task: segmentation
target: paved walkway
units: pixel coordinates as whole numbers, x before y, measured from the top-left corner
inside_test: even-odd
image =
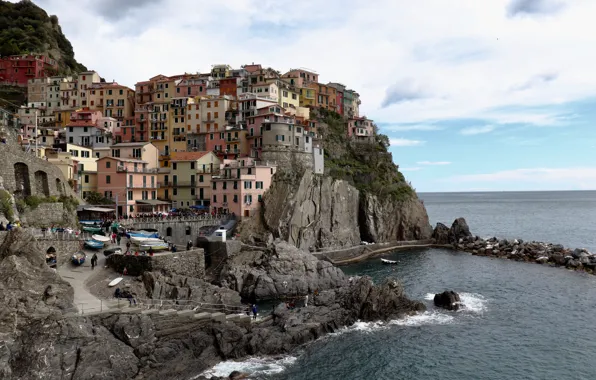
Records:
[[[58,272],[62,278],[70,283],[74,290],[74,303],[81,314],[104,311],[107,307],[106,303],[89,292],[87,284],[94,276],[117,275],[112,269],[106,268],[106,258],[103,253],[103,249],[94,251],[94,250],[83,249],[87,256],[84,264],[80,266],[75,266],[69,261],[58,268]],[[91,266],[91,258],[95,252],[98,258],[97,266],[92,271]],[[122,239],[120,247],[122,248],[123,252],[126,251],[126,238]],[[107,248],[113,248],[118,244],[110,244]]]

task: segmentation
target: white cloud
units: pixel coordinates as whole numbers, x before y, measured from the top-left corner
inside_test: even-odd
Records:
[[[403,147],[414,146],[418,146],[422,145],[426,142],[425,141],[415,140],[400,138],[390,138],[389,141],[391,146],[398,146]]]
[[[425,12],[420,12],[420,3],[407,0],[378,0],[373,3],[354,0],[303,0],[298,7],[289,0],[231,0],[224,2],[199,2],[188,0],[155,0],[115,18],[90,0],[44,0],[39,2],[49,13],[58,15],[64,31],[73,44],[77,59],[109,80],[114,79],[129,86],[159,73],[174,74],[209,70],[212,64],[227,63],[236,67],[253,61],[283,71],[295,66],[310,67],[320,72],[322,82],[339,81],[357,90],[362,96],[362,113],[376,120],[422,124],[459,118],[486,118],[488,122],[561,123],[560,115],[543,111],[510,111],[507,106],[538,106],[564,103],[596,95],[596,56],[590,48],[596,39],[593,17],[596,12],[596,0],[573,0],[564,9],[545,5],[549,0],[514,1],[500,0],[424,0]],[[366,52],[346,60],[346,53],[354,46],[366,47]],[[556,72],[556,80],[548,74]],[[523,91],[511,90],[521,86]]]
[[[421,161],[416,163],[419,165],[423,165],[432,166],[439,165],[437,166],[449,165],[452,163],[448,161]]]
[[[460,130],[460,134],[468,136],[473,135],[484,134],[489,133],[495,130],[495,127],[490,125],[485,125],[487,126],[474,127],[470,127]]]
[[[431,131],[442,130],[444,127],[436,125],[426,124],[412,124],[408,125],[386,125],[379,127],[384,131],[391,131],[395,132],[406,131]]]

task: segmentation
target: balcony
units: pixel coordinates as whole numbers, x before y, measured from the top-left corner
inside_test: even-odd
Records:
[[[158,187],[154,185],[156,184],[145,184],[147,183],[139,184],[129,183],[127,186],[127,188],[132,189],[155,189]]]
[[[134,173],[151,174],[155,174],[159,171],[158,170],[157,168],[128,168],[124,166],[118,166],[117,168],[117,172],[124,173]]]
[[[188,187],[193,188],[198,187],[200,183],[199,183],[195,181],[162,181],[158,182],[158,187],[164,188],[165,187],[179,187],[177,188],[184,187]]]

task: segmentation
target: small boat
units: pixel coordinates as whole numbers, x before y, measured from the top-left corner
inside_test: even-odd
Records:
[[[142,237],[132,236],[130,239],[131,243],[134,244],[138,245],[142,243],[162,242],[163,242],[163,240],[156,238]]]
[[[112,287],[116,285],[124,279],[121,277],[119,277],[111,281],[108,285],[110,287]]]
[[[158,233],[152,233],[140,231],[134,231],[136,232],[130,231],[125,235],[129,238],[135,237],[150,238],[158,238]]]
[[[104,243],[100,241],[94,240],[86,240],[84,244],[87,247],[91,249],[100,249],[104,247]]]
[[[110,238],[105,236],[99,235],[92,235],[92,239],[99,242],[103,242],[104,244],[110,242],[111,240]]]
[[[82,265],[85,261],[86,257],[86,254],[83,252],[78,252],[74,254],[73,254],[71,258],[71,260],[73,264],[78,266]]]
[[[96,227],[101,227],[102,222],[99,220],[83,220],[78,222],[83,226]]]
[[[103,234],[104,232],[102,228],[101,227],[83,226],[82,229],[83,232],[87,232],[95,234]]]
[[[168,244],[162,241],[160,242],[144,242],[139,245],[139,249],[142,251],[148,251],[151,249],[154,251],[168,250],[169,246]]]
[[[397,261],[385,259],[381,259],[382,263],[385,264],[393,265],[398,263]]]

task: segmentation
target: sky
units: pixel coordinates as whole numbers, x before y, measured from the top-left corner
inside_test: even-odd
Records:
[[[596,22],[596,0],[300,0],[236,0],[218,1],[188,0],[34,0],[49,13],[57,15],[64,32],[73,44],[77,60],[106,78],[129,86],[158,74],[168,75],[210,71],[211,65],[227,63],[235,67],[253,62],[282,71],[303,66],[319,73],[321,82],[342,82],[362,95],[361,113],[374,120],[391,141],[390,152],[408,180],[419,192],[462,191],[596,190],[596,164],[593,155],[596,145]]]

